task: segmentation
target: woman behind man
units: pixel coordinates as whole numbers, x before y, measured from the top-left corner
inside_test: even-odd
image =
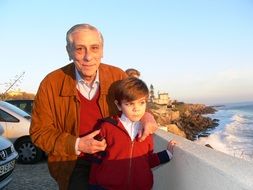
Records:
[[[130,68],[125,71],[128,76],[130,77],[134,77],[139,78],[140,76],[140,72],[137,70],[133,68]]]

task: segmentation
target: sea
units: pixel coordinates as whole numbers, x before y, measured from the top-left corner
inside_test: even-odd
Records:
[[[212,146],[216,150],[223,152],[232,156],[244,159],[253,162],[253,102],[245,102],[243,103],[236,103],[226,104],[219,106],[213,107],[218,111],[213,114],[205,115],[208,117],[219,120],[219,125],[216,127],[208,131],[209,135],[205,137],[200,137],[194,142],[204,145],[208,144]]]

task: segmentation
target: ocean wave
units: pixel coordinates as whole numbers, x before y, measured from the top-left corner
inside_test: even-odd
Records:
[[[253,161],[253,105],[245,104],[247,105],[236,104],[225,106],[220,109],[214,114],[209,116],[213,119],[219,119],[219,125],[209,133],[212,133],[207,137],[201,137],[194,142],[202,145],[209,144],[216,150],[220,151],[235,157],[242,158],[246,160]]]
[[[210,135],[211,136],[206,137],[202,137],[195,141],[197,144],[204,145],[208,144],[212,146],[215,150],[222,152],[235,157],[244,159],[249,161],[253,161],[253,148],[252,143],[248,143],[237,137],[233,135],[229,134],[225,134],[220,131]]]
[[[246,160],[253,161],[253,130],[252,121],[249,121],[244,115],[240,114],[230,114],[229,117],[230,119],[225,121],[227,122],[222,124],[225,126],[219,128],[221,129],[215,131],[207,137],[201,137],[195,142],[202,145],[209,144],[216,150],[220,151],[235,157],[242,158]]]
[[[221,134],[221,132],[217,132],[212,134],[207,137],[201,137],[195,141],[196,143],[201,145],[210,144],[214,149],[228,154],[229,152],[229,150],[227,146],[224,142],[224,134]]]
[[[246,121],[246,117],[245,119],[244,115],[240,114],[236,114],[232,116],[231,120],[235,122],[237,122],[237,124],[240,123],[244,123]]]

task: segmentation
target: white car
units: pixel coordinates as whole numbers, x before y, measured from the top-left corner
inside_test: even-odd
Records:
[[[35,163],[41,159],[43,155],[43,151],[37,147],[33,144],[29,135],[29,130],[31,121],[31,117],[29,114],[15,106],[11,104],[4,101],[0,101],[0,124],[3,128],[3,132],[2,136],[6,137],[7,138],[13,143],[15,148],[19,155],[18,161],[25,164],[30,164]]]
[[[8,185],[11,181],[12,179],[12,175],[16,162],[17,156],[18,158],[18,153],[16,152],[12,143],[7,139],[1,136],[0,137],[0,189],[2,189]],[[0,133],[3,131],[0,125]]]

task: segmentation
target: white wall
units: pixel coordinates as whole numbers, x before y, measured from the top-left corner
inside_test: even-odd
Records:
[[[178,142],[178,144],[174,151],[174,158],[168,163],[158,167],[159,168],[154,169],[154,185],[153,190],[253,190],[253,162],[245,161],[241,159],[235,158],[207,147],[196,144],[193,142],[183,138],[161,130],[157,130],[155,137],[155,151],[159,151],[166,148],[167,141],[173,138]]]

